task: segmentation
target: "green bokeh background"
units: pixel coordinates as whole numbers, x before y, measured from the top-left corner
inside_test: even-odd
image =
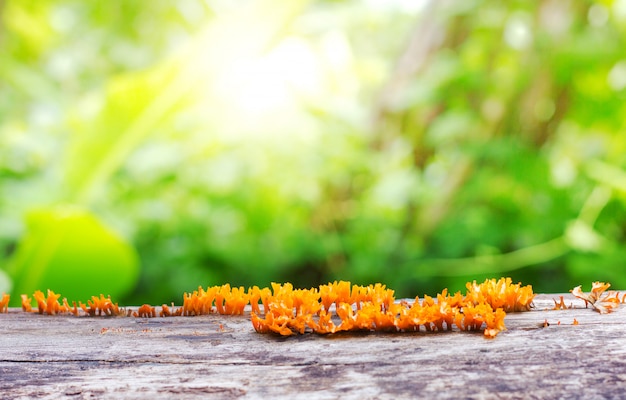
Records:
[[[252,1],[170,0],[107,2],[24,0],[0,1],[0,291],[11,292],[16,305],[20,294],[49,288],[75,301],[102,293],[124,304],[180,302],[183,292],[220,283],[248,286],[287,281],[306,288],[340,278],[362,284],[381,282],[395,289],[399,297],[461,289],[468,280],[510,276],[543,292],[561,292],[594,280],[610,281],[616,288],[626,288],[624,235],[626,231],[626,1],[350,1]]]

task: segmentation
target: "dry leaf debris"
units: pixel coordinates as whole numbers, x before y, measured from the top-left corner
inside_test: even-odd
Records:
[[[620,301],[619,292],[613,291],[607,291],[611,284],[597,281],[592,283],[592,290],[588,293],[584,293],[582,290],[580,285],[571,290],[572,295],[585,301],[586,308],[590,304],[593,308],[595,310],[602,314],[610,313],[622,303],[626,300],[626,295],[624,295]]]

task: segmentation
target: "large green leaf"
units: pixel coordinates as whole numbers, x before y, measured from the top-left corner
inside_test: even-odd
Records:
[[[16,252],[8,271],[14,283],[12,305],[17,305],[20,294],[32,295],[33,291],[50,289],[71,300],[79,300],[86,301],[91,295],[108,294],[117,299],[134,287],[138,278],[138,258],[133,248],[118,235],[86,210],[73,207],[57,207],[33,211],[27,217],[27,231]]]

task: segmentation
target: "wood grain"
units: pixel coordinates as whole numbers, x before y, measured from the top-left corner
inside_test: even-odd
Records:
[[[557,294],[537,296],[534,311],[506,315],[507,329],[494,339],[485,339],[481,333],[454,332],[434,333],[369,333],[320,336],[312,334],[289,337],[256,334],[247,316],[219,316],[152,318],[50,316],[25,313],[15,308],[0,316],[0,392],[3,399],[34,398],[50,399],[63,398],[159,399],[200,398],[230,399],[239,398],[341,399],[442,398],[510,399],[525,398],[625,398],[626,391],[626,304],[610,314],[601,315],[566,293],[564,301],[574,309],[552,310]]]

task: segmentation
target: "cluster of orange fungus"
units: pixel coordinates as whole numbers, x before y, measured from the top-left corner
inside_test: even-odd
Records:
[[[251,304],[252,311],[259,312],[259,302],[262,297],[266,297],[272,292],[267,288],[260,289],[256,286],[247,290],[242,287],[233,287],[227,284],[220,286],[215,286],[204,289],[200,287],[191,294],[185,293],[183,297],[183,306],[176,308],[172,303],[171,307],[163,304],[157,313],[157,308],[147,304],[140,306],[136,311],[121,308],[108,297],[103,295],[91,297],[86,304],[79,302],[78,307],[74,301],[71,306],[65,298],[60,302],[60,295],[48,289],[46,296],[40,291],[36,291],[33,296],[37,306],[34,309],[32,305],[33,299],[26,295],[22,295],[22,309],[27,312],[36,312],[49,315],[66,314],[70,313],[77,316],[82,309],[81,315],[96,316],[131,316],[144,318],[178,316],[187,316],[206,315],[212,313],[217,313],[227,315],[243,315],[246,305]],[[5,297],[7,305],[10,297],[5,294],[0,305],[4,304]]]
[[[228,284],[210,287],[205,290],[202,287],[190,294],[185,293],[183,297],[182,315],[189,316],[200,315],[204,315],[215,312],[224,315],[243,315],[246,305],[251,304],[253,310],[258,311],[258,302],[261,297],[261,292],[269,292],[269,289],[260,289],[256,286],[246,290],[242,287],[232,287]]]
[[[156,312],[155,307],[153,307],[147,304],[143,304],[136,312],[133,312],[133,316],[138,317],[147,318],[152,317],[156,317]]]
[[[99,315],[112,316],[117,316],[124,315],[126,312],[122,309],[119,308],[117,303],[113,303],[110,296],[105,297],[101,294],[99,297],[93,296],[91,298],[86,305],[79,301],[80,308],[86,313],[91,316]]]
[[[475,281],[466,284],[467,291],[466,298],[475,304],[485,303],[491,305],[494,309],[501,308],[506,312],[517,312],[530,310],[534,295],[531,286],[522,287],[521,283],[513,284],[511,278],[500,278],[499,280],[491,279],[479,284]]]
[[[41,314],[45,313],[49,315],[53,315],[71,312],[76,309],[75,302],[72,307],[68,304],[66,299],[63,299],[63,303],[59,303],[58,299],[61,296],[48,289],[47,296],[40,291],[36,291],[33,295],[37,304],[37,310],[32,310],[32,299],[26,295],[22,294],[22,310],[29,312],[38,312]]]
[[[253,311],[251,315],[252,323],[256,331],[262,333],[274,332],[283,335],[310,332],[323,334],[350,331],[420,331],[421,327],[426,331],[452,330],[454,326],[464,331],[484,329],[485,337],[495,337],[504,327],[504,318],[507,311],[522,311],[530,309],[534,295],[530,286],[523,287],[519,284],[514,285],[509,278],[497,280],[493,279],[479,284],[475,282],[467,284],[467,292],[464,297],[460,292],[450,296],[445,290],[435,298],[426,295],[422,301],[418,298],[411,304],[404,301],[396,303],[393,291],[380,284],[363,287],[344,282],[336,282],[307,290],[294,290],[291,284],[272,284],[272,294],[264,292],[260,299],[264,305],[264,315],[260,316],[258,311]]]
[[[60,295],[48,289],[47,296],[40,291],[35,291],[33,296],[37,305],[37,309],[33,311],[32,304],[32,299],[24,294],[21,295],[22,303],[22,309],[27,312],[36,312],[49,315],[64,314],[68,313],[77,316],[79,315],[79,307],[86,315],[93,316],[117,316],[125,314],[124,310],[119,308],[117,303],[113,303],[110,297],[104,297],[101,293],[100,297],[92,296],[86,305],[80,301],[78,306],[73,301],[71,307],[66,298],[59,302]]]
[[[10,295],[3,293],[2,297],[0,299],[0,313],[4,313],[8,312],[8,304],[10,300]]]
[[[243,315],[247,305],[250,305],[252,325],[257,332],[287,335],[310,332],[324,334],[351,331],[438,331],[457,329],[465,331],[484,329],[485,336],[494,337],[504,328],[505,312],[529,310],[534,296],[531,287],[512,283],[510,278],[487,280],[477,285],[476,281],[466,284],[467,290],[465,296],[458,292],[451,296],[446,289],[434,298],[426,295],[421,301],[418,297],[412,302],[395,300],[394,291],[381,284],[365,286],[352,285],[344,281],[336,282],[310,289],[294,289],[290,283],[282,284],[272,283],[271,288],[254,287],[247,289],[226,285],[203,288],[184,294],[182,307],[162,305],[161,310],[145,303],[135,311],[121,308],[108,297],[94,296],[85,304],[81,302],[70,305],[66,299],[59,301],[60,296],[49,289],[46,296],[39,290],[33,294],[37,309],[33,309],[31,297],[22,294],[22,307],[24,311],[50,315],[65,314],[96,316],[131,316],[144,318],[178,316],[192,316],[216,313],[224,315]],[[0,310],[7,310],[8,295],[3,295]]]

